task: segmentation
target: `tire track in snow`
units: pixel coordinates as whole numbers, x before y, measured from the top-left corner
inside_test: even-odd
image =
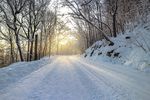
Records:
[[[41,83],[41,84],[38,85],[39,88],[36,88],[32,91],[37,91],[29,97],[28,100],[89,100],[86,91],[83,87],[75,72],[74,67],[69,59],[66,59],[69,61],[64,60],[60,60],[59,63],[55,64],[55,67],[53,71],[46,76],[45,77]]]
[[[132,91],[128,90],[128,88],[133,87],[132,88],[137,86],[131,86],[134,85],[132,79],[128,80],[129,76],[123,73],[118,73],[118,71],[112,70],[108,68],[103,68],[104,66],[99,67],[98,65],[90,64],[87,62],[76,57],[72,57],[64,56],[66,57],[61,56],[63,57],[59,57],[51,64],[44,66],[36,71],[33,72],[27,76],[21,79],[18,83],[14,84],[13,84],[7,88],[6,89],[3,94],[0,94],[0,100],[132,100],[130,99],[137,100],[141,100],[142,97],[140,98],[132,98]],[[142,94],[145,93],[150,93],[146,90],[142,90],[142,88],[141,87],[137,89],[141,90]],[[149,96],[146,94],[142,96],[147,96],[143,100],[148,100]],[[132,85],[128,87],[127,85]],[[130,95],[127,93],[131,93]],[[140,91],[137,92],[140,93]]]
[[[78,61],[78,65],[77,62],[75,63],[77,67],[79,67],[80,70],[77,71],[80,79],[83,84],[83,86],[84,84],[86,88],[89,88],[89,92],[90,90],[93,95],[94,96],[92,97],[96,99],[91,99],[92,100],[130,100],[132,99],[127,96],[129,95],[124,92],[124,89],[121,88],[123,87],[117,86],[116,86],[113,84],[111,84],[110,80],[106,79],[103,75],[98,75],[90,69],[88,69],[88,67],[83,64],[79,62]],[[83,78],[84,79],[86,78],[86,82],[85,79],[83,82]],[[94,90],[96,92],[93,92]],[[94,87],[93,89],[91,88]],[[92,89],[93,91],[91,91]]]
[[[141,76],[140,78],[136,78],[139,75],[135,75],[138,73],[134,73],[133,76],[137,76],[136,77],[132,77],[132,72],[131,74],[130,72],[128,76],[128,74],[124,74],[125,72],[122,70],[119,71],[120,70],[113,68],[115,69],[111,68],[113,69],[107,68],[106,64],[105,66],[104,66],[100,64],[99,65],[91,64],[88,62],[83,61],[85,60],[80,61],[77,59],[78,62],[84,65],[86,69],[94,74],[96,74],[94,75],[98,77],[101,76],[105,76],[103,77],[107,79],[104,79],[104,82],[108,83],[109,82],[113,84],[114,84],[114,85],[113,87],[117,87],[115,85],[116,85],[122,88],[124,88],[122,89],[126,91],[125,92],[129,94],[132,100],[149,100],[150,96],[150,90],[149,92],[150,86],[149,84],[148,86],[148,81],[149,81],[147,77],[147,82],[146,80],[144,84],[142,81],[143,80],[145,80],[145,76],[141,81]],[[144,85],[141,85],[141,83],[146,85],[146,89]],[[117,71],[115,71],[116,69]],[[123,71],[123,73],[121,72]]]

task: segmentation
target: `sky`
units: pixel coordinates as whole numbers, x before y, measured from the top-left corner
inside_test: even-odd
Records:
[[[74,25],[74,23],[71,16],[67,14],[72,12],[68,7],[64,6],[62,6],[62,4],[63,0],[56,0],[52,0],[50,5],[50,9],[54,10],[54,6],[55,6],[57,1],[58,1],[58,12],[57,12],[59,16],[58,17],[66,23],[67,21],[67,24],[66,24],[71,30],[75,30]]]

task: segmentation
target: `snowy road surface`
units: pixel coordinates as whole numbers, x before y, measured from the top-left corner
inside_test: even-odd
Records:
[[[10,85],[6,88],[2,90],[0,90],[0,100],[150,100],[150,77],[147,75],[134,70],[130,70],[127,68],[116,66],[110,64],[100,63],[95,63],[91,61],[85,60],[79,57],[73,56],[60,56],[55,59],[51,64],[48,64],[42,67],[28,75],[24,77],[15,83]]]

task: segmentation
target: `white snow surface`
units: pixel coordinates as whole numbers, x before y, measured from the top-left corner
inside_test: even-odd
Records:
[[[144,73],[125,67],[119,66],[121,65],[107,63],[102,61],[96,62],[76,56],[58,56],[50,59],[46,58],[38,61],[28,63],[26,62],[14,64],[9,66],[5,68],[0,69],[0,100],[149,100],[150,96],[150,82],[149,73]],[[43,66],[38,67],[38,64]],[[21,74],[25,72],[27,74]],[[3,85],[7,83],[7,86]]]
[[[90,47],[86,50],[84,56],[87,55],[86,58],[96,61],[98,61],[102,60],[105,62],[107,62],[121,64],[124,66],[132,68],[137,70],[147,72],[145,73],[150,73],[150,23],[146,23],[146,24],[139,25],[131,30],[127,30],[124,34],[120,33],[116,38],[111,38],[111,39],[114,43],[114,45],[113,46],[109,46],[109,44],[106,40],[98,41],[95,43]],[[107,53],[112,51],[113,49],[113,52],[110,57],[109,55],[108,57]],[[114,57],[115,52],[116,53],[119,53],[119,55],[118,57]],[[126,37],[129,37],[127,40]],[[91,56],[92,51],[93,53]],[[93,51],[94,49],[94,52]]]
[[[19,62],[12,64],[7,67],[1,68],[0,71],[0,90],[3,89],[9,85],[19,80],[23,77],[31,73],[36,70],[37,70],[42,67],[46,64],[50,63],[53,59],[50,60],[49,57],[44,57],[46,58],[42,58],[41,60],[29,62]]]

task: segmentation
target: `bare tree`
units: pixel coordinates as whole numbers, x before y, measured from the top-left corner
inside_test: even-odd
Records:
[[[22,61],[24,61],[24,59],[22,53],[20,42],[19,36],[20,28],[21,28],[18,24],[20,17],[19,15],[22,11],[26,5],[26,4],[28,0],[3,0],[3,1],[0,6],[0,8],[3,14],[3,17],[8,27],[12,30],[13,30],[15,36],[15,40],[19,53],[21,62]]]

